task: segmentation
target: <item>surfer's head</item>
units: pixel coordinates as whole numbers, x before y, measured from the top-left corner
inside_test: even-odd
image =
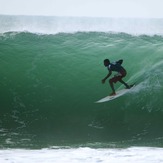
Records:
[[[109,66],[110,62],[110,60],[109,59],[105,59],[104,61],[104,65],[105,67]]]

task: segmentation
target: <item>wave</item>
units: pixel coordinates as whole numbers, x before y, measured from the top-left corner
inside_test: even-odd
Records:
[[[163,49],[162,45],[163,39],[161,36],[146,36],[148,35],[135,36],[123,33],[114,34],[102,32],[91,32],[61,33],[53,35],[40,35],[23,32],[17,34],[10,32],[0,36],[0,79],[1,77],[0,88],[1,92],[0,99],[0,127],[1,147],[18,146],[24,145],[29,147],[32,144],[45,144],[53,145],[58,143],[60,145],[66,142],[80,143],[91,142],[118,142],[133,143],[148,144],[152,140],[154,145],[162,146],[163,103],[162,99],[163,93],[163,55],[162,57]],[[127,70],[128,73],[124,80],[129,83],[137,82],[134,91],[108,103],[96,104],[95,102],[110,93],[110,88],[108,84],[102,85],[101,80],[107,73],[106,69],[103,65],[103,59],[108,58],[112,61],[120,59],[124,59],[123,65]],[[121,89],[122,85],[116,84],[116,90]]]
[[[38,34],[38,33],[43,34],[50,34],[65,33],[86,32],[94,32],[125,33],[135,35],[161,35],[162,37],[163,31],[162,27],[163,23],[163,19],[154,19],[122,18],[98,18],[76,17],[58,17],[36,16],[9,16],[1,15],[0,18],[1,25],[0,29],[0,33],[13,32],[25,32],[25,31]]]

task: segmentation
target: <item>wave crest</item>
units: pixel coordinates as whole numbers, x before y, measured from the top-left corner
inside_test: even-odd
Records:
[[[2,15],[1,14],[0,19],[1,24],[0,33],[4,33],[13,31],[22,32],[27,31],[33,33],[51,34],[62,33],[86,32],[106,32],[121,33],[121,32],[134,35],[163,35],[163,29],[162,27],[163,23],[163,19],[150,19],[134,18],[98,18],[76,17],[57,17],[35,16],[6,16]]]

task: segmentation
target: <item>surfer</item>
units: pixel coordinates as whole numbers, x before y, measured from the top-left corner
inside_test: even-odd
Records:
[[[114,83],[116,83],[118,81],[126,86],[126,89],[128,89],[131,87],[121,79],[125,77],[127,73],[126,71],[121,65],[123,61],[124,60],[120,60],[115,62],[110,63],[110,60],[109,59],[105,59],[104,62],[104,66],[107,67],[107,68],[109,72],[107,76],[103,79],[102,78],[102,83],[105,83],[106,79],[108,79],[111,75],[113,70],[114,71],[118,72],[114,77],[109,80],[110,86],[112,90],[112,94],[111,92],[110,96],[116,95],[115,89],[114,86],[113,82]]]

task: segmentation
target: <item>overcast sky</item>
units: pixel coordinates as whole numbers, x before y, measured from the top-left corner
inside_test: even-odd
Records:
[[[77,16],[98,17],[132,17],[159,18],[163,18],[163,0],[0,0],[0,14],[17,15],[39,15],[66,16]]]

